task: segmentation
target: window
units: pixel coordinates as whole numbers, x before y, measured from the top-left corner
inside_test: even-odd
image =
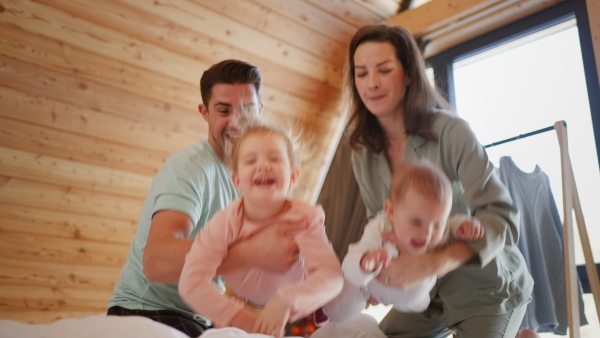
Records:
[[[458,114],[468,121],[482,144],[488,144],[553,125],[557,121],[564,120],[567,124],[569,149],[579,195],[595,260],[600,262],[600,210],[597,206],[600,187],[599,149],[600,131],[598,78],[595,67],[585,61],[594,57],[581,51],[592,52],[586,13],[582,9],[585,1],[570,1],[558,5],[550,9],[437,55],[430,60],[436,76],[436,85],[446,89],[449,100],[456,108]],[[487,149],[491,161],[497,166],[501,156],[510,156],[522,171],[532,172],[537,165],[549,176],[556,203],[562,220],[562,196],[560,155],[556,131],[544,133]],[[587,320],[593,325],[581,328],[585,338],[584,329],[599,330],[592,295],[587,293],[584,297]],[[577,264],[584,264],[579,238],[575,238]]]

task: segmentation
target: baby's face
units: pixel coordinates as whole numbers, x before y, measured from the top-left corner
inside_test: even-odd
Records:
[[[439,245],[443,236],[450,209],[447,203],[440,203],[429,197],[423,194],[417,189],[410,187],[407,191],[405,196],[401,198],[397,201],[386,206],[386,210],[389,219],[393,227],[395,236],[397,241],[397,247],[400,253],[419,254],[424,252]]]

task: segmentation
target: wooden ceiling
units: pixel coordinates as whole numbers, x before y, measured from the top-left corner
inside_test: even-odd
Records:
[[[263,96],[267,116],[292,120],[295,129],[309,138],[311,159],[306,163],[296,197],[315,202],[344,127],[347,112],[341,104],[342,73],[347,43],[359,27],[393,18],[393,22],[411,23],[415,35],[420,35],[424,18],[435,18],[436,22],[466,22],[460,13],[483,12],[480,8],[504,4],[534,10],[522,3],[543,6],[562,0],[437,0],[397,16],[398,0],[0,0],[0,234],[0,318],[49,323],[59,318],[84,316],[104,312],[126,255],[153,176],[173,151],[207,138],[207,125],[196,110],[201,100],[198,85],[202,72],[214,63],[230,58],[244,59],[260,67],[266,81]]]
[[[164,136],[147,134],[152,140],[141,138],[132,142],[151,151],[159,147],[160,151],[169,152],[206,137],[206,124],[195,111],[200,99],[197,81],[204,70],[218,61],[229,58],[246,60],[260,67],[265,79],[264,100],[267,114],[290,117],[299,129],[309,131],[311,149],[315,154],[304,169],[299,197],[306,200],[315,199],[343,127],[345,114],[339,107],[340,90],[346,46],[356,29],[364,24],[380,22],[392,16],[399,9],[398,0],[298,0],[290,1],[268,0],[243,1],[235,0],[43,0],[39,1],[1,0],[2,56],[17,77],[45,77],[68,82],[35,90],[22,78],[23,88],[5,76],[2,84],[15,90],[68,104],[124,119],[124,123],[141,123],[176,136],[179,142],[167,141]],[[110,139],[109,134],[117,133],[119,138],[128,136],[118,131],[99,132],[97,137]],[[158,160],[144,174],[151,174],[161,165]],[[81,129],[72,129],[68,133],[82,133]]]
[[[398,6],[397,0],[259,0],[253,1],[217,0],[0,0],[0,234],[0,317],[50,323],[58,318],[84,316],[103,312],[125,259],[152,178],[170,154],[181,148],[207,138],[207,125],[197,111],[200,98],[198,82],[202,72],[214,63],[230,58],[246,60],[260,67],[265,79],[263,98],[266,116],[291,118],[295,129],[308,136],[312,156],[306,165],[295,197],[315,202],[344,126],[346,111],[339,107],[343,65],[347,43],[358,27],[392,17]]]

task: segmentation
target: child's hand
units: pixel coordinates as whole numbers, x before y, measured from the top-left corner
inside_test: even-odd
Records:
[[[391,258],[386,249],[379,249],[374,251],[368,252],[364,254],[361,260],[361,269],[366,272],[372,272],[376,270],[380,267],[385,268],[390,264]]]
[[[484,233],[484,229],[476,218],[473,218],[470,220],[462,223],[459,228],[456,232],[456,238],[460,240],[469,241],[474,241],[482,238]]]
[[[276,297],[270,301],[261,312],[252,331],[252,332],[275,336],[277,338],[281,338],[284,333],[285,324],[287,323],[291,311],[290,307],[277,297]]]
[[[253,329],[258,319],[261,310],[253,308],[249,306],[244,306],[244,308],[231,320],[230,325],[241,329],[247,332],[252,332]]]

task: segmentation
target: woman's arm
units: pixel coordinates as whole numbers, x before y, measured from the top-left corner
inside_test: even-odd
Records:
[[[464,264],[476,256],[476,255],[466,243],[461,241],[457,241],[442,249],[430,251],[417,256],[405,255],[401,255],[392,261],[389,266],[381,271],[377,278],[382,283],[403,289],[407,289],[414,285],[421,283],[426,279],[432,276],[441,277]]]
[[[507,190],[493,172],[493,168],[482,145],[478,142],[473,132],[465,121],[459,118],[441,115],[435,120],[433,129],[439,134],[439,142],[426,144],[429,148],[421,153],[434,154],[433,158],[424,157],[441,168],[452,181],[461,181],[463,193],[457,200],[464,200],[470,211],[480,222],[485,230],[483,238],[472,242],[455,242],[442,249],[415,256],[401,255],[377,278],[383,282],[388,275],[389,284],[403,287],[407,287],[430,276],[441,277],[468,262],[484,266],[489,262],[509,243],[515,244],[518,237],[518,220],[516,210],[512,204],[512,200]]]
[[[484,235],[480,240],[466,243],[478,257],[477,263],[482,267],[486,265],[492,260],[504,249],[505,245],[516,245],[518,240],[519,224],[518,214],[508,190],[494,172],[494,165],[490,163],[485,149],[479,142],[467,122],[459,118],[452,118],[441,128],[440,137],[440,148],[444,158],[442,168],[452,180],[458,179],[462,184],[463,190],[461,198],[466,202],[471,214],[479,220],[484,230]]]

